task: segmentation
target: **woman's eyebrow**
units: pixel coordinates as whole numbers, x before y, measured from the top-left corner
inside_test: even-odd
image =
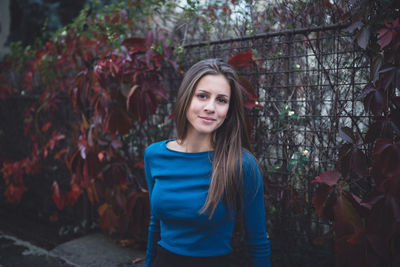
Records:
[[[200,92],[210,94],[210,92],[204,89],[197,89],[196,92]],[[229,99],[229,96],[224,94],[218,94],[218,96],[220,96],[221,98],[221,96]]]
[[[206,93],[210,93],[210,92],[204,89],[199,89],[195,91],[198,91]],[[223,96],[229,98],[228,95],[222,94],[218,94],[218,96]]]

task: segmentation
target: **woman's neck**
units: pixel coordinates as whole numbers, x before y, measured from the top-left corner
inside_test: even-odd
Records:
[[[188,133],[185,139],[179,142],[178,142],[184,151],[185,152],[201,152],[213,150],[213,148],[211,140],[212,136],[210,135],[202,135],[192,134]]]

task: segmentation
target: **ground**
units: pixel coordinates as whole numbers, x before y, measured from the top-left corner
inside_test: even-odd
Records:
[[[36,217],[27,217],[27,213],[18,213],[3,206],[0,206],[0,267],[38,266],[39,267],[99,267],[104,266],[111,267],[144,266],[144,251],[132,248],[121,247],[116,240],[111,238],[100,231],[77,235],[61,237],[58,233],[58,227],[50,223],[41,221]]]

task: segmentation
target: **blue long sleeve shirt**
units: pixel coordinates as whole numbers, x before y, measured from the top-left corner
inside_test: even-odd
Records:
[[[236,214],[235,210],[231,216],[228,209],[222,201],[218,205],[212,218],[208,219],[208,214],[199,214],[200,210],[204,204],[207,196],[211,178],[213,151],[190,153],[171,150],[166,145],[169,140],[165,140],[151,145],[146,149],[144,157],[145,163],[145,172],[149,190],[151,211],[146,259],[146,267],[148,267],[155,256],[157,244],[174,253],[185,256],[205,257],[227,255],[233,250],[230,245]],[[263,180],[255,160],[251,154],[243,150],[242,162],[243,176],[243,211],[245,234],[245,240],[249,250],[253,267],[270,267],[270,244],[267,238],[264,202]]]

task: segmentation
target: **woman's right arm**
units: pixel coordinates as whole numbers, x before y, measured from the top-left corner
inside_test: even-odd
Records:
[[[160,224],[159,220],[154,217],[152,211],[151,212],[150,221],[148,229],[148,235],[146,255],[146,259],[145,266],[149,267],[156,254],[157,243],[160,239]],[[151,169],[149,161],[149,154],[147,149],[144,156],[145,172],[147,184],[148,184],[149,196],[150,201],[151,201],[151,197],[154,184],[154,179],[151,174]],[[150,206],[151,208],[151,202]]]

